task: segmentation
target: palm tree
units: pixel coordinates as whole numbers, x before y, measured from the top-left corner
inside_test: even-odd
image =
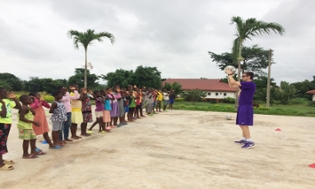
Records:
[[[236,24],[236,28],[237,30],[236,34],[237,38],[234,40],[232,49],[233,57],[234,61],[237,60],[238,66],[238,81],[242,80],[241,79],[241,67],[240,62],[243,60],[241,51],[242,49],[243,42],[247,39],[251,40],[252,37],[258,36],[264,34],[270,34],[272,31],[281,35],[283,35],[285,31],[285,29],[279,24],[271,22],[269,23],[261,21],[259,21],[254,18],[250,18],[244,21],[241,17],[237,16],[238,17],[232,17],[231,22],[231,24]],[[237,108],[238,104],[238,94],[237,92],[235,104],[235,108]]]
[[[103,41],[102,38],[105,37],[109,38],[112,44],[115,42],[115,38],[113,35],[113,34],[106,32],[95,33],[95,31],[90,29],[89,29],[85,32],[81,32],[74,30],[69,30],[68,33],[69,37],[73,39],[74,46],[77,50],[79,48],[79,44],[80,44],[84,47],[85,51],[85,59],[84,78],[84,88],[87,88],[87,50],[89,45],[92,44],[93,41],[98,40],[96,41],[101,42]]]
[[[244,21],[241,17],[237,16],[238,17],[232,17],[231,22],[231,24],[236,24],[236,34],[234,34],[238,37],[234,40],[233,45],[232,51],[234,59],[236,59],[238,63],[238,80],[240,81],[241,77],[240,72],[241,68],[240,63],[243,59],[241,53],[243,42],[247,39],[251,40],[252,37],[258,36],[264,34],[270,34],[271,32],[272,31],[281,35],[283,35],[285,31],[285,30],[281,25],[272,22],[270,23],[265,22],[256,20],[255,18],[250,18]]]

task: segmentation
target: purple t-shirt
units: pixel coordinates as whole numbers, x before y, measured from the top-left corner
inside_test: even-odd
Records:
[[[241,86],[240,88],[241,90],[239,98],[239,105],[252,105],[253,103],[253,98],[256,90],[256,86],[254,82],[241,82]]]
[[[95,111],[103,111],[104,110],[104,106],[102,97],[98,97],[97,99],[96,97],[95,103],[96,107]]]

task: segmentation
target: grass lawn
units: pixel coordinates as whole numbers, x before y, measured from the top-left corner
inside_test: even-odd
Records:
[[[256,114],[281,115],[298,116],[302,116],[315,117],[315,107],[304,105],[274,105],[267,109],[262,106],[259,108],[254,110]],[[196,102],[194,105],[192,102],[188,102],[184,101],[178,102],[175,101],[174,105],[173,105],[175,109],[193,110],[208,111],[214,111],[231,112],[235,112],[234,108],[234,104],[218,103],[212,104],[214,103],[204,102]]]

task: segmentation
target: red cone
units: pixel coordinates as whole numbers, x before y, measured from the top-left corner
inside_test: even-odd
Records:
[[[275,131],[282,131],[280,130],[282,129],[279,128],[275,129]]]
[[[315,168],[315,163],[311,164],[308,166],[311,168]]]

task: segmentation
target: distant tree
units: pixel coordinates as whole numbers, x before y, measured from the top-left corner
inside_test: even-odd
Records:
[[[69,85],[73,84],[77,84],[79,87],[80,88],[84,87],[84,77],[85,69],[81,68],[76,68],[75,71],[75,75],[69,77],[68,83]],[[95,74],[90,74],[89,70],[87,70],[87,83],[89,87],[89,89],[93,89],[101,87],[100,86],[100,83],[99,85],[98,80],[100,77]]]
[[[158,68],[154,67],[148,67],[138,66],[132,76],[133,84],[137,85],[139,87],[152,87],[156,89],[160,89],[161,87],[161,72],[156,69]],[[131,82],[130,84],[132,84]]]
[[[114,72],[110,72],[105,75],[102,74],[101,77],[102,79],[107,81],[107,86],[109,87],[113,87],[117,85],[121,87],[122,88],[127,88],[128,84],[133,84],[132,75],[134,74],[132,70],[128,71],[129,70],[118,69]]]
[[[30,77],[30,80],[29,81],[25,81],[24,84],[24,90],[29,92],[34,91],[40,92],[44,91],[43,88],[42,83],[41,85],[41,80],[37,77]]]
[[[287,82],[283,81],[280,82],[280,87],[277,89],[276,94],[276,99],[282,104],[288,104],[290,99],[294,98],[296,94],[297,91],[295,87]]]
[[[0,87],[2,87],[9,91],[11,90],[11,88],[10,84],[4,81],[0,80]]]
[[[163,88],[164,89],[168,90],[169,92],[172,88],[174,91],[176,96],[182,93],[182,91],[181,87],[182,87],[179,83],[175,82],[171,84],[166,82],[165,81]]]
[[[138,66],[135,71],[129,70],[131,71],[121,69],[117,70],[114,72],[107,73],[106,75],[103,75],[100,77],[107,81],[107,85],[110,87],[117,85],[121,86],[121,87],[125,88],[129,85],[127,84],[136,85],[140,88],[143,87],[152,87],[157,89],[161,88],[161,72],[158,71],[156,67],[148,67]]]
[[[309,100],[312,100],[312,95],[306,94],[306,92],[310,90],[314,90],[315,88],[315,76],[313,76],[313,80],[312,81],[306,80],[305,80],[301,82],[297,82],[290,84],[292,85],[297,89],[296,96],[296,97],[301,98],[305,98]]]
[[[9,90],[18,91],[22,91],[23,89],[23,81],[17,77],[13,74],[9,73],[0,73],[0,85],[3,87],[7,88]]]
[[[102,38],[104,37],[108,38],[111,41],[112,45],[115,41],[115,38],[113,34],[106,32],[95,33],[95,31],[90,29],[89,29],[85,32],[81,32],[74,30],[70,30],[68,33],[69,37],[73,39],[74,47],[78,49],[80,44],[84,47],[85,53],[85,58],[84,77],[84,87],[87,88],[87,50],[89,45],[94,41],[102,42],[103,41]]]
[[[195,103],[196,102],[201,101],[202,98],[206,97],[206,93],[204,91],[196,89],[197,90],[190,90],[185,92],[183,96],[184,97],[186,101],[192,101],[194,105]]]
[[[50,93],[54,91],[57,87],[62,86],[66,86],[67,84],[67,80],[63,79],[60,79],[54,80],[50,78],[45,78],[31,77],[29,81],[24,81],[24,90],[30,92],[36,91],[39,92],[45,92],[43,91]]]
[[[244,57],[243,63],[241,66],[241,70],[242,74],[245,70],[247,71],[251,71],[255,73],[255,75],[260,74],[258,75],[263,75],[267,74],[262,70],[267,68],[268,66],[268,53],[269,51],[257,46],[258,45],[254,45],[251,47],[242,47],[242,53],[243,59]],[[233,54],[228,52],[221,54],[216,54],[213,52],[208,51],[210,52],[208,52],[211,58],[213,59],[212,62],[215,62],[222,71],[226,66],[231,65],[235,67],[236,68],[238,67],[237,63],[233,62]]]
[[[254,100],[257,101],[261,101],[265,102],[266,100],[267,77],[265,76],[260,76],[256,78],[255,77],[254,81],[256,85],[256,91],[254,96]],[[271,95],[270,93],[271,100],[271,104],[273,104],[273,103],[276,98],[276,91],[277,87],[276,83],[275,83],[273,78],[271,78],[271,83],[270,81],[271,87]]]

